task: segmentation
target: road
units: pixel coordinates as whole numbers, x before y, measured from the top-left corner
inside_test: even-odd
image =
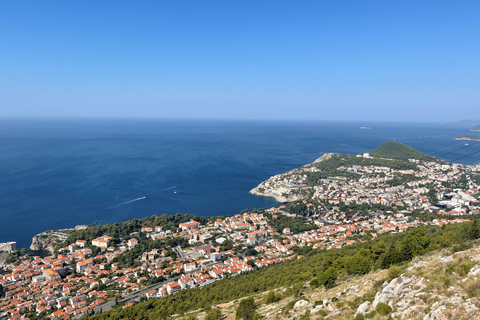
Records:
[[[162,286],[172,281],[177,281],[181,276],[176,276],[167,280],[151,285],[139,290],[126,295],[122,297],[118,298],[118,303],[123,303],[127,304],[134,301],[139,301],[142,296],[149,291],[160,288]],[[102,304],[94,308],[93,309],[95,313],[104,312],[110,310],[115,307],[117,301],[113,300]],[[79,319],[83,317],[83,314],[73,318],[75,319]]]

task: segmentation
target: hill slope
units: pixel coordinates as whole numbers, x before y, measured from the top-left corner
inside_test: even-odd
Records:
[[[390,316],[394,319],[479,319],[480,311],[476,302],[479,291],[480,277],[480,268],[478,264],[480,260],[480,249],[477,244],[474,248],[456,253],[446,250],[441,250],[427,256],[420,257],[403,267],[403,272],[397,277],[387,280],[393,271],[380,270],[374,271],[362,276],[347,277],[339,281],[335,287],[328,290],[305,285],[297,296],[288,296],[276,302],[266,303],[268,295],[266,292],[252,296],[257,304],[257,312],[265,319],[271,320],[306,319],[386,319]],[[235,320],[236,310],[240,304],[239,299],[217,306],[226,320]],[[278,297],[285,295],[288,289],[283,287],[276,290],[270,290]],[[203,313],[195,313],[196,319],[202,319]],[[182,319],[187,319],[195,314],[191,314]]]
[[[468,312],[472,320],[480,311],[471,298],[480,295],[480,269],[477,265],[480,260],[480,254],[477,243],[473,251],[462,255],[452,255],[456,250],[469,248],[472,244],[471,240],[480,238],[480,225],[476,222],[459,224],[417,228],[401,233],[379,236],[373,240],[327,251],[323,250],[312,250],[303,258],[273,265],[244,274],[218,281],[201,289],[182,290],[176,294],[164,298],[152,299],[124,309],[120,305],[114,310],[98,315],[84,317],[86,319],[166,319],[175,314],[192,313],[200,316],[183,319],[203,319],[202,310],[207,310],[214,304],[237,304],[239,299],[273,290],[283,292],[277,297],[273,297],[273,301],[293,302],[287,308],[308,311],[322,300],[323,307],[316,308],[319,315],[333,314],[328,318],[337,319],[351,319],[361,305],[370,312],[369,302],[375,306],[379,303],[390,304],[394,313],[406,314],[404,319],[415,319],[423,312],[423,317],[431,312],[438,312],[449,308],[455,312]],[[270,313],[267,318],[290,319],[294,317],[285,310],[274,309],[263,314]],[[391,279],[398,277],[406,266],[404,276],[389,286],[382,284],[387,277],[386,272],[380,270],[389,268],[389,275]],[[294,308],[295,300],[309,300],[300,307]],[[391,265],[401,265],[400,269]],[[421,305],[421,310],[415,307]],[[327,313],[320,312],[320,308]],[[315,292],[309,291],[318,288]]]
[[[409,146],[399,142],[394,141],[390,141],[381,145],[370,153],[371,156],[375,157],[395,159],[400,160],[407,161],[411,158],[419,160],[430,161],[438,161],[438,159],[423,153]]]

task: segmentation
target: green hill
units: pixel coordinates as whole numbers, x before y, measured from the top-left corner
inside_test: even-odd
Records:
[[[477,125],[470,130],[472,131],[480,131],[480,125]]]
[[[394,159],[406,161],[411,158],[419,160],[432,161],[437,161],[438,163],[439,159],[428,155],[421,152],[407,145],[395,141],[391,141],[381,145],[370,153],[371,156],[376,157]]]

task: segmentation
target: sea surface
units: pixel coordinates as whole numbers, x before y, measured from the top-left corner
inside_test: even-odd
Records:
[[[186,120],[35,120],[1,119],[0,127],[0,242],[17,241],[18,247],[29,247],[33,235],[48,230],[73,227],[79,224],[90,224],[97,220],[100,224],[116,222],[153,215],[183,213],[205,216],[235,214],[246,208],[266,208],[277,204],[274,199],[250,195],[248,191],[267,178],[311,162],[326,152],[355,153],[369,152],[384,142],[395,140],[409,145],[423,152],[439,156],[470,144],[463,149],[441,156],[446,160],[452,160],[479,150],[480,146],[468,141],[455,141],[455,137],[461,134],[470,134],[470,126],[426,123],[321,122],[228,121]],[[466,164],[478,163],[480,152],[457,161]],[[372,129],[359,129],[367,125]]]

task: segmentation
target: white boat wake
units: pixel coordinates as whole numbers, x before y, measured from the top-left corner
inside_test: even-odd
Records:
[[[109,208],[113,208],[128,204],[136,201],[142,200],[146,198],[146,196],[144,196],[139,198],[138,198],[124,202],[117,205],[115,205]]]

